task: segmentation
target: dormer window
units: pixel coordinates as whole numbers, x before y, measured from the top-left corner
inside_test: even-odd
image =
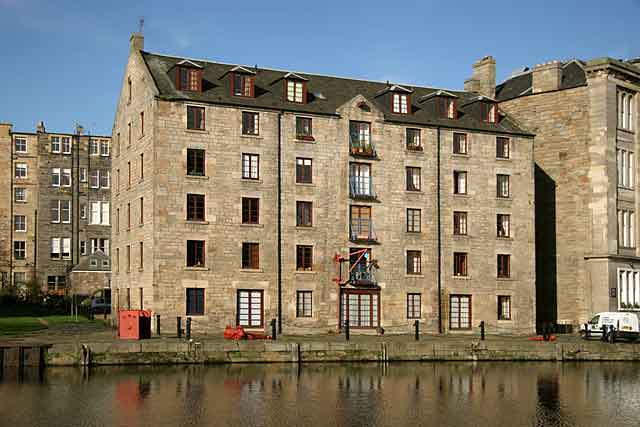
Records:
[[[409,95],[407,94],[393,93],[393,97],[392,108],[393,113],[404,114],[409,114],[409,107],[408,109],[409,102]]]
[[[438,105],[439,113],[441,118],[450,119],[457,119],[457,113],[456,102],[455,98],[441,96],[438,100]]]
[[[481,102],[481,120],[490,123],[497,123],[498,119],[498,111],[497,104],[492,102]]]
[[[254,76],[238,73],[234,73],[232,78],[233,78],[233,96],[254,97]]]
[[[287,101],[291,102],[302,103],[304,102],[305,83],[301,81],[287,80]]]
[[[200,92],[201,84],[201,71],[197,69],[193,69],[184,67],[180,67],[178,70],[178,90],[191,91],[196,92]]]

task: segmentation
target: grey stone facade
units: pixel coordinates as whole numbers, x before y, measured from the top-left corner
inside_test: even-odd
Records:
[[[464,120],[444,122],[440,125],[391,119],[369,92],[354,91],[354,96],[339,102],[331,113],[299,112],[236,99],[237,106],[179,93],[170,97],[162,94],[158,85],[174,85],[175,77],[150,68],[149,62],[159,59],[143,52],[143,37],[134,33],[113,129],[114,144],[112,205],[113,209],[114,309],[144,308],[162,316],[164,328],[175,329],[175,316],[192,316],[194,330],[219,333],[225,326],[239,323],[239,299],[244,291],[262,291],[259,329],[267,327],[270,320],[281,318],[285,333],[324,333],[337,330],[341,318],[340,301],[348,294],[379,298],[378,311],[369,326],[379,326],[390,332],[409,332],[417,319],[425,332],[469,333],[469,328],[450,330],[450,295],[470,296],[470,328],[485,320],[489,331],[503,333],[531,333],[535,326],[533,180],[533,136],[519,129],[471,123],[476,108],[471,94],[459,95],[469,100]],[[369,247],[377,266],[374,286],[338,286],[336,255],[348,256],[350,251]],[[375,200],[358,200],[350,196],[349,176],[351,163],[370,164]],[[369,122],[377,158],[353,156],[349,149],[351,121]],[[369,206],[376,237],[367,243],[350,238],[350,207]],[[189,176],[187,169],[187,149],[206,150],[205,176]],[[205,220],[186,220],[187,194],[205,195]],[[204,265],[186,267],[188,240],[205,240]],[[242,179],[242,153],[259,154],[259,179]],[[242,224],[242,198],[259,198],[259,223]],[[241,263],[243,243],[259,243],[259,267],[244,269]],[[203,130],[187,129],[187,106],[204,107],[206,125]],[[296,183],[296,158],[313,159],[311,183]],[[259,113],[259,135],[242,135],[242,112]],[[312,202],[312,226],[296,225],[296,205],[298,201]],[[204,312],[190,315],[187,294],[193,289],[203,289]],[[296,117],[312,118],[313,141],[297,138]],[[406,167],[421,169],[421,191],[406,191]],[[310,268],[297,269],[296,246],[312,246],[313,254]],[[466,235],[453,236],[453,211],[466,211],[468,216]],[[468,194],[453,195],[453,172],[467,171]],[[510,214],[512,231],[506,237],[496,237],[496,214]],[[406,128],[421,129],[422,151],[406,149]],[[468,254],[468,275],[454,276],[453,252]],[[420,209],[421,231],[407,232],[407,208]],[[407,273],[407,251],[421,251],[421,269],[417,274]],[[499,254],[510,255],[510,275],[497,278],[496,259]],[[311,316],[299,316],[299,291],[311,292]],[[497,198],[497,174],[510,175],[509,197]],[[453,154],[453,133],[467,134],[467,154]],[[496,137],[506,137],[511,151],[507,159],[496,159]],[[507,320],[497,320],[499,295],[511,298]],[[408,294],[420,294],[417,315],[408,316]],[[206,83],[216,87],[225,81],[205,68]],[[318,99],[336,102],[329,94],[312,93]],[[424,112],[432,106],[414,101]],[[357,330],[375,332],[375,327]]]
[[[6,126],[5,151],[11,154],[3,164],[3,169],[13,174],[3,194],[2,206],[9,207],[9,251],[2,253],[1,272],[10,277],[13,284],[18,285],[31,281],[37,281],[45,292],[61,294],[78,293],[70,285],[70,270],[96,249],[103,248],[108,254],[111,230],[109,225],[110,179],[110,137],[92,136],[80,133],[71,134],[46,132],[42,121],[34,133],[12,131],[10,124]],[[103,224],[93,225],[91,215],[92,202],[104,201],[107,221]],[[81,288],[84,295],[105,287],[102,273],[92,284],[92,275],[85,275]],[[26,231],[14,224],[16,216],[25,219]],[[26,176],[22,177],[19,170],[26,165]],[[97,152],[90,153],[91,140]],[[24,247],[24,251],[15,249],[16,244]],[[97,186],[92,178],[97,171]],[[110,271],[110,261],[106,267]]]
[[[637,64],[605,58],[585,62],[576,60],[563,63],[555,61],[539,65],[507,80],[497,88],[500,107],[535,135],[537,246],[538,320],[573,325],[588,321],[595,312],[640,308],[624,306],[629,302],[634,302],[640,289],[640,282],[634,285],[632,293],[622,289],[620,275],[628,271],[634,275],[640,267],[636,238],[631,238],[632,244],[625,244],[620,238],[624,225],[618,221],[618,209],[636,214],[638,205],[636,160],[632,153],[637,153],[638,135],[638,92],[640,88],[640,70]],[[621,126],[618,120],[621,111],[618,94],[621,90],[631,96],[630,126]],[[619,181],[618,170],[624,167],[618,154],[619,149],[631,154],[631,186]],[[638,217],[633,215],[629,232],[636,235]]]

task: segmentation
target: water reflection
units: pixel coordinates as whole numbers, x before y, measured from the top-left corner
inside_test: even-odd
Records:
[[[187,425],[270,426],[293,425],[316,426],[488,425],[533,426],[637,425],[637,415],[640,408],[640,367],[630,363],[557,364],[553,363],[405,363],[382,366],[377,364],[327,365],[251,365],[93,368],[89,376],[80,369],[48,369],[42,379],[25,371],[21,379],[6,372],[0,386],[0,425]]]

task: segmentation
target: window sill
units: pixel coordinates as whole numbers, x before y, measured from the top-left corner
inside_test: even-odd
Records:
[[[251,183],[261,184],[263,183],[262,179],[243,178],[242,178],[241,179],[242,182]]]
[[[297,270],[296,269],[295,274],[308,274],[313,275],[317,274],[317,271],[309,270]]]
[[[264,228],[264,224],[259,224],[245,223],[241,223],[240,225],[241,227],[254,228]]]
[[[209,271],[209,268],[207,267],[199,267],[191,266],[187,266],[183,268],[186,271]]]
[[[499,282],[511,282],[515,281],[515,278],[511,277],[498,277],[495,279]]]
[[[413,149],[405,147],[405,152],[420,155],[424,155],[424,149]]]
[[[297,143],[308,144],[315,144],[318,142],[314,139],[306,139],[297,137],[293,140]],[[314,137],[309,137],[312,138]]]
[[[635,130],[629,129],[619,127],[615,128],[619,131],[631,134],[634,134],[635,132]]]
[[[423,193],[422,190],[405,190],[405,193],[408,194],[421,194]]]
[[[418,274],[409,273],[405,273],[405,277],[408,278],[423,278],[425,277],[422,273]]]
[[[451,154],[452,158],[464,159],[468,159],[470,156],[469,154],[457,153],[453,153]]]
[[[259,269],[255,269],[241,268],[239,271],[243,273],[264,273],[264,270],[260,268]]]
[[[507,157],[508,158],[500,157],[496,157],[496,160],[499,161],[509,161],[509,163],[512,159],[513,158]]]
[[[629,191],[633,191],[633,187],[629,187],[623,186],[618,185],[617,187],[620,191],[620,189]]]
[[[317,186],[313,183],[296,182],[296,186],[297,185],[305,187],[313,187]]]
[[[200,134],[209,134],[209,131],[205,129],[187,129],[189,128],[185,129],[185,132],[189,133]]]
[[[209,221],[203,220],[185,220],[185,224],[205,225],[209,225]]]
[[[306,226],[304,225],[296,225],[296,230],[305,230],[305,231],[309,230],[313,230],[315,228],[311,225]]]
[[[243,134],[241,134],[240,137],[243,138],[259,140],[261,140],[265,138],[259,135]]]
[[[406,234],[410,236],[414,236],[417,237],[421,235],[422,234],[421,231],[406,231]]]
[[[497,196],[496,199],[496,200],[507,201],[511,201],[514,200],[510,197],[501,197]]]
[[[469,276],[463,276],[456,275],[452,276],[453,279],[464,280],[470,280],[471,277]]]
[[[192,175],[187,174],[187,175],[184,176],[188,179],[203,180],[208,180],[209,178],[208,176]]]
[[[505,241],[513,241],[513,238],[510,236],[496,236],[497,241],[498,240]]]
[[[457,198],[471,198],[471,196],[467,193],[454,193],[453,196]]]
[[[503,319],[497,319],[498,322],[504,322],[504,323],[508,322],[512,322],[514,320],[510,318],[505,318]]]
[[[460,239],[458,240],[468,239],[470,236],[467,234],[453,234],[451,235],[453,239]]]

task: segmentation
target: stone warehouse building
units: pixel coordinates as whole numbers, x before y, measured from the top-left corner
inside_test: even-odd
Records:
[[[3,284],[23,285],[35,280],[49,293],[63,294],[70,292],[87,295],[95,290],[110,287],[110,259],[102,259],[109,255],[110,229],[110,137],[83,135],[80,128],[73,134],[47,132],[41,121],[35,133],[13,131],[11,124],[0,124],[1,162],[0,170],[4,177],[0,191],[2,212],[0,228],[0,276]],[[104,254],[99,263],[89,261],[98,251]],[[73,280],[78,275],[82,276],[81,280]]]
[[[640,59],[625,61],[604,58],[587,61],[550,62],[523,70],[496,87],[496,95],[501,109],[530,131],[535,133],[536,193],[536,241],[537,315],[539,321],[556,321],[560,324],[575,325],[589,320],[594,313],[602,311],[640,310],[640,255],[637,243],[638,177],[636,155],[638,151],[638,92],[640,88]]]
[[[274,318],[287,333],[335,330],[346,322],[360,330],[408,331],[418,319],[426,332],[466,332],[484,320],[491,332],[531,333],[535,326],[533,137],[498,110],[496,101],[480,91],[495,87],[495,68],[488,59],[474,66],[480,93],[453,91],[332,77],[174,57],[144,52],[142,34],[133,34],[113,131],[113,283],[116,308],[144,308],[160,314],[166,328],[175,328],[175,316],[192,316],[195,331],[219,331],[227,324],[262,330]]]

